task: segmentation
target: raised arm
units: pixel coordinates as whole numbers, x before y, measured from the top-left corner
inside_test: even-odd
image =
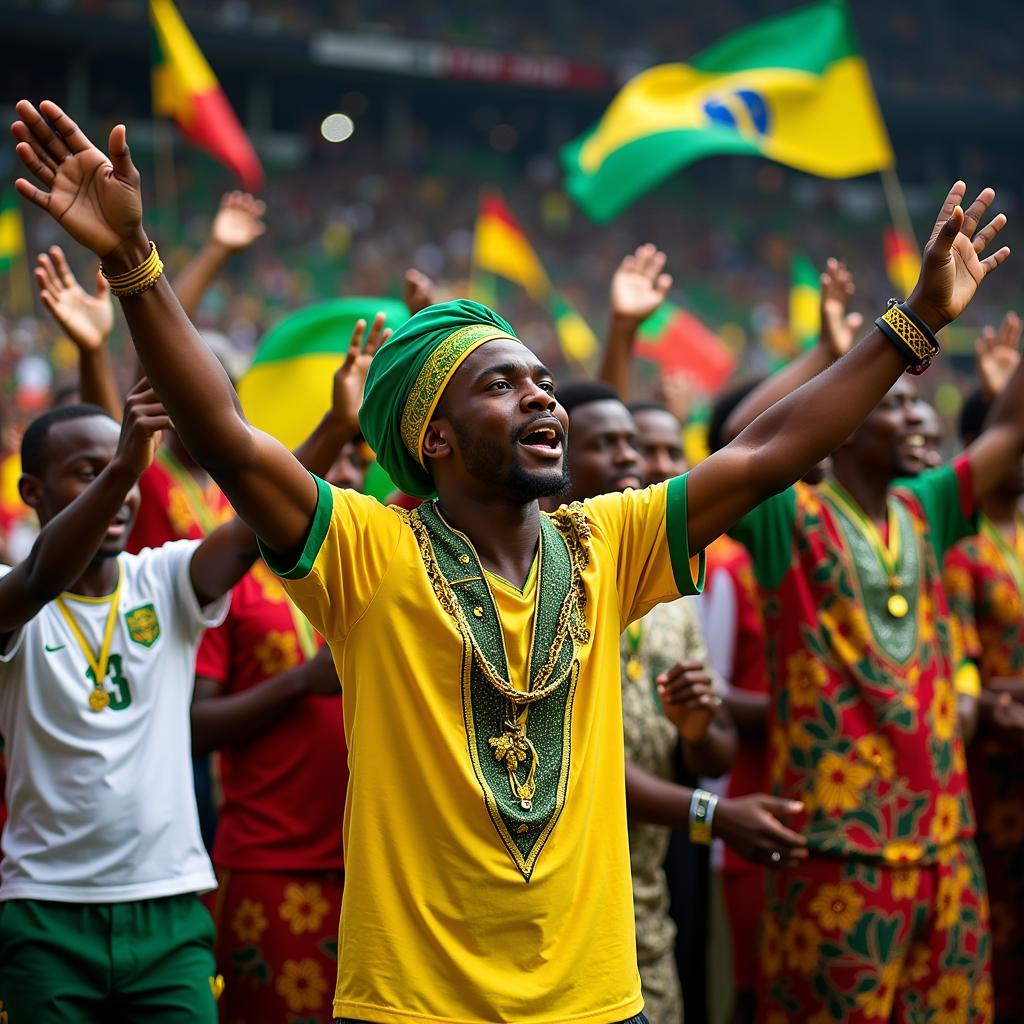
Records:
[[[44,606],[62,593],[83,574],[96,555],[115,517],[124,504],[126,497],[154,456],[159,432],[172,424],[147,382],[142,381],[133,390],[126,403],[119,444],[114,457],[79,496],[43,526],[28,557],[0,580],[0,634],[9,634],[31,620]]]
[[[96,275],[96,295],[91,295],[83,289],[73,274],[61,247],[54,245],[49,251],[38,255],[34,275],[41,302],[79,352],[80,393],[83,401],[98,405],[120,422],[122,405],[110,357],[108,341],[113,325],[113,309],[106,280],[98,269]]]
[[[859,314],[847,312],[847,304],[855,289],[853,276],[842,261],[830,257],[820,278],[820,316],[821,328],[818,343],[795,357],[784,367],[751,391],[730,415],[722,431],[725,442],[731,441],[760,414],[851,350],[863,321]]]
[[[309,472],[324,476],[329,472],[344,446],[359,434],[357,416],[371,359],[379,347],[390,335],[391,331],[383,327],[385,314],[377,313],[365,345],[366,321],[361,319],[355,325],[344,361],[334,376],[331,406],[311,435],[295,451],[295,456]],[[205,605],[230,589],[238,582],[258,556],[256,536],[243,520],[235,518],[211,533],[198,548],[190,565],[191,581],[200,604]]]
[[[637,330],[641,324],[659,308],[664,301],[672,284],[671,276],[663,272],[666,256],[652,244],[645,244],[623,258],[612,279],[610,291],[611,313],[606,342],[598,377],[613,386],[624,403],[628,403],[631,386],[632,351]]]
[[[251,246],[266,230],[262,219],[266,205],[248,193],[234,191],[224,195],[211,227],[209,238],[203,247],[174,280],[174,288],[183,309],[190,319],[194,318],[205,293],[233,256]]]
[[[864,420],[908,365],[901,353],[882,331],[875,327],[849,354],[767,410],[728,445],[690,471],[688,483],[688,524],[690,551],[699,551],[760,502],[796,481],[833,450]],[[1010,255],[1005,246],[982,260],[982,254],[1005,223],[1005,216],[999,214],[974,238],[980,220],[994,198],[994,190],[985,188],[965,214],[961,206],[966,186],[958,180],[947,196],[924,251],[921,276],[907,302],[910,311],[934,333],[953,321],[970,302],[983,278]]]
[[[965,451],[972,467],[972,482],[975,498],[982,498],[1004,479],[1024,452],[1024,372],[1020,356],[1021,322],[1017,314],[1011,311],[1005,315],[997,332],[987,327],[976,345],[978,369],[984,390],[994,401],[983,432]]]
[[[283,445],[246,422],[230,380],[191,324],[164,276],[148,289],[120,300],[140,360],[190,453],[216,480],[242,518],[271,549],[285,555],[301,547],[316,507],[317,489],[312,477]],[[109,137],[109,159],[56,104],[44,100],[39,111],[24,99],[16,105],[20,119],[12,125],[18,156],[43,187],[18,178],[17,187],[22,196],[48,212],[74,238],[99,256],[108,275],[122,275],[137,268],[150,256],[151,244],[143,226],[139,175],[130,157],[124,125],[115,126]]]

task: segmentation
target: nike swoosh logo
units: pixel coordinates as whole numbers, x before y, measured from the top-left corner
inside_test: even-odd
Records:
[[[61,645],[54,646],[44,645],[45,652],[52,653],[64,649],[65,645],[61,643]]]

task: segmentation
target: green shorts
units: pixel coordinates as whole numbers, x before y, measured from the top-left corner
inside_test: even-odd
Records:
[[[195,894],[120,903],[80,904],[19,899],[0,902],[0,1013],[6,1013],[8,1024],[98,1024],[116,1021],[120,1024],[216,1024],[217,1016],[214,994],[214,926],[208,913]]]

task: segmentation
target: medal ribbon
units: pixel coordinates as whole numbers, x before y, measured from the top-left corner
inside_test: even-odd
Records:
[[[290,598],[286,597],[287,603],[300,648],[306,661],[310,660],[317,654],[319,647],[315,631],[310,623]]]
[[[844,488],[832,479],[821,485],[821,492],[836,506],[841,509],[856,526],[868,542],[886,573],[893,591],[899,588],[900,583],[897,571],[901,549],[901,541],[898,522],[892,502],[887,502],[888,528],[888,544],[884,543],[877,527],[863,512]]]
[[[208,535],[217,525],[214,514],[210,507],[210,498],[199,486],[194,479],[172,452],[164,446],[158,449],[157,458],[166,469],[183,493],[194,520],[199,526],[204,536]]]
[[[1012,547],[1003,534],[993,522],[986,517],[982,517],[982,531],[999,550],[1020,594],[1024,597],[1024,523],[1019,515],[1015,519],[1015,543]]]
[[[93,673],[95,690],[102,690],[108,667],[110,650],[115,624],[117,620],[123,573],[119,562],[117,586],[109,599],[110,607],[105,624],[101,645],[98,655],[93,652],[78,623],[61,595],[56,598],[56,604]]]

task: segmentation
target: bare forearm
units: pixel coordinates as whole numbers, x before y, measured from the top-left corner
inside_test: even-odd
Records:
[[[210,286],[223,270],[231,258],[231,251],[223,246],[213,242],[208,242],[180,273],[174,282],[174,290],[185,313],[190,319],[194,319],[203,297]]]
[[[27,622],[46,604],[64,592],[86,569],[94,558],[115,516],[121,508],[137,476],[119,463],[111,462],[82,494],[43,527],[28,557],[0,581],[0,633],[10,632]]]
[[[623,402],[628,404],[631,386],[632,351],[638,324],[634,318],[613,315],[610,320],[606,341],[598,374],[599,378],[614,387]]]
[[[1002,391],[995,399],[988,417],[985,431],[966,451],[972,467],[972,484],[975,497],[981,499],[1002,481],[1018,461],[1024,448],[1024,360],[1022,360]]]
[[[345,445],[356,436],[357,431],[328,411],[311,434],[294,452],[295,457],[310,472],[322,477],[328,473]]]
[[[627,813],[632,820],[679,829],[686,827],[693,790],[665,780],[632,763],[627,761],[625,774]]]
[[[961,736],[965,744],[970,744],[975,736],[979,722],[980,710],[980,702],[978,698],[963,694],[959,694],[957,703],[958,711],[958,720]]]
[[[769,701],[768,694],[736,689],[732,689],[725,696],[725,705],[740,737],[762,739],[766,735]]]
[[[724,720],[724,718],[713,721],[703,739],[698,743],[683,742],[681,747],[684,762],[689,772],[696,776],[710,778],[719,778],[731,769],[737,753],[737,732],[730,721]]]
[[[220,689],[215,682],[201,679],[197,681],[197,696],[191,708],[192,748],[193,756],[202,756],[219,749],[244,745],[279,723],[306,695],[305,666],[300,666],[278,675],[248,690],[224,696],[212,696],[210,691]]]
[[[751,392],[736,408],[726,422],[723,432],[723,440],[728,443],[765,411],[828,367],[833,361],[831,355],[819,344],[791,360],[784,368],[769,377]]]
[[[791,485],[840,445],[875,407],[907,366],[897,348],[876,328],[846,356],[763,413],[730,444],[694,468],[688,476],[688,516],[689,551],[700,551],[763,500]]]
[[[81,401],[100,406],[119,422],[122,418],[123,402],[118,391],[108,346],[104,343],[95,349],[85,350],[80,353],[79,370]]]

